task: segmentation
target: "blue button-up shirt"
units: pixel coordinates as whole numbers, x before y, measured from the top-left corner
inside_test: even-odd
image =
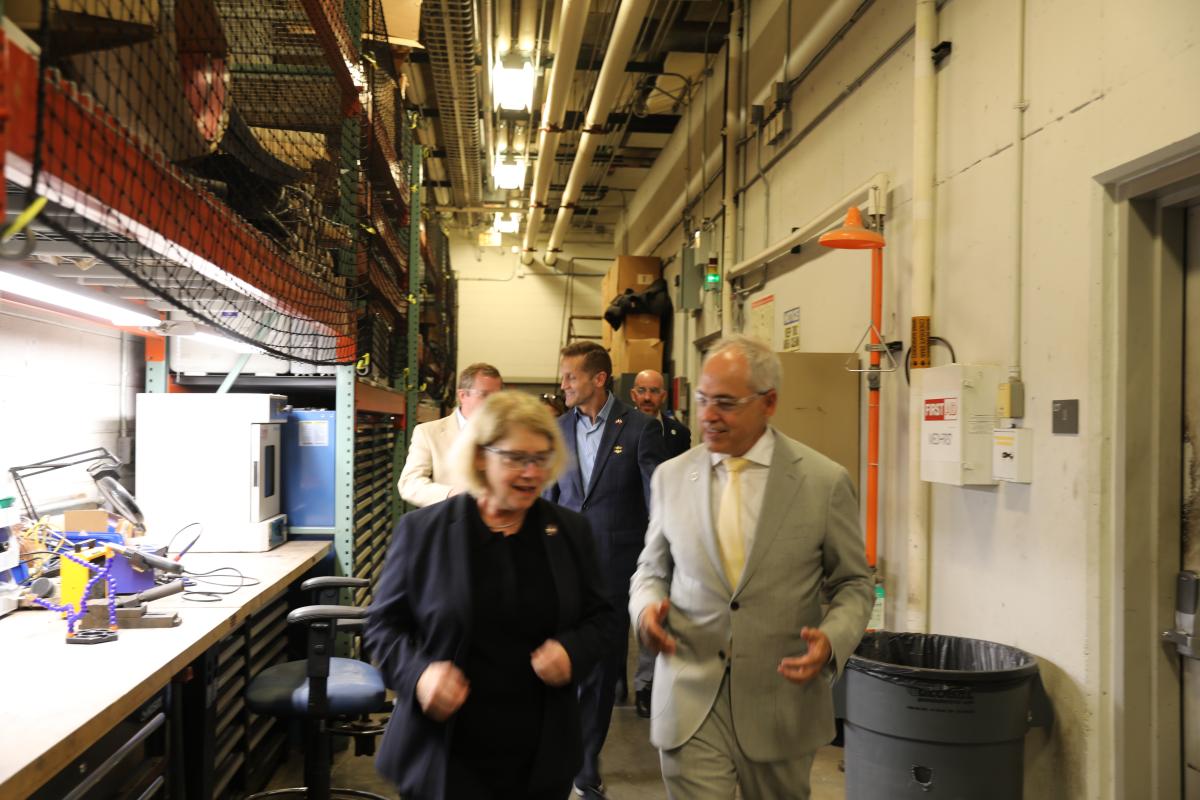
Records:
[[[582,477],[584,490],[590,485],[590,480],[602,436],[604,425],[610,414],[614,403],[614,395],[609,393],[608,398],[593,423],[586,414],[580,412],[579,408],[573,409],[576,416],[575,428],[576,450]]]

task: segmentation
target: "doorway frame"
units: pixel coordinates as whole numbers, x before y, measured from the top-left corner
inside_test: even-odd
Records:
[[[1092,287],[1094,349],[1089,367],[1100,385],[1099,402],[1090,410],[1092,485],[1099,487],[1098,501],[1090,505],[1089,527],[1100,533],[1095,553],[1088,553],[1089,595],[1095,599],[1088,638],[1097,656],[1094,686],[1099,746],[1089,749],[1089,773],[1098,778],[1091,795],[1104,798],[1183,797],[1182,716],[1179,657],[1160,642],[1160,632],[1174,626],[1174,585],[1181,563],[1181,536],[1184,302],[1186,206],[1200,195],[1200,139],[1199,135],[1098,176],[1103,217],[1102,276]]]

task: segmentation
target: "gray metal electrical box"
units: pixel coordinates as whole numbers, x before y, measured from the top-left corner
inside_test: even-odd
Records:
[[[676,305],[678,310],[692,311],[701,309],[703,305],[704,260],[697,257],[697,250],[693,247],[686,246],[681,249],[680,262],[681,266],[678,301]]]

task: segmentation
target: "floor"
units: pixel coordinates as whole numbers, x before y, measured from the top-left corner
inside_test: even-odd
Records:
[[[609,735],[601,758],[609,797],[613,800],[665,800],[666,796],[660,776],[657,753],[648,743],[649,721],[638,718],[631,703],[615,709]],[[372,758],[355,758],[351,748],[335,756],[334,786],[371,791],[393,800],[399,800],[399,796],[375,772]],[[818,752],[812,771],[812,800],[841,800],[845,797],[843,772],[840,767],[842,752],[841,748],[827,747]],[[276,774],[268,788],[295,786],[301,783],[302,756],[295,752]]]

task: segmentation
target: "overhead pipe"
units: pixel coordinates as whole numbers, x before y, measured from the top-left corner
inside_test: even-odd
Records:
[[[802,71],[822,54],[842,29],[852,20],[863,4],[863,0],[836,0],[793,47],[787,58],[788,63],[801,66]],[[631,199],[627,220],[639,220],[655,204],[658,192],[669,183],[667,179],[675,172],[686,155],[688,132],[683,126],[677,126],[637,193]],[[751,105],[768,105],[773,95],[775,83],[769,82],[757,92]],[[650,248],[659,241],[670,225],[679,222],[677,218],[658,235],[647,236]],[[723,149],[720,144],[705,155],[706,164],[714,152],[719,159]],[[724,80],[719,72],[705,79],[717,82]],[[714,100],[720,102],[721,93],[713,92]],[[648,246],[644,242],[636,250]]]
[[[536,39],[536,34],[538,10],[538,0],[519,0],[520,4],[519,11],[519,19],[517,43],[518,50],[525,54],[532,54]]]
[[[546,53],[552,58],[555,54],[554,47],[558,40],[558,33],[560,29],[562,9],[562,2],[553,2],[553,8],[551,18],[550,28]]]
[[[936,85],[932,52],[937,43],[938,27],[936,0],[915,0],[914,64],[913,247],[911,330],[912,366],[909,391],[907,566],[906,629],[915,632],[928,632],[930,625],[930,488],[920,477],[920,430],[923,393],[923,369],[929,365],[929,336],[932,308],[935,221]]]
[[[511,0],[497,0],[495,8],[496,14],[496,50],[497,56],[502,57],[512,50],[512,11]],[[491,69],[493,65],[488,63],[487,70]]]
[[[591,0],[564,0],[558,40],[552,47],[555,56],[542,116],[538,139],[538,157],[535,163],[530,202],[530,209],[522,244],[521,262],[527,265],[532,263],[537,239],[544,216],[555,159],[566,109],[567,97],[577,61]]]
[[[623,0],[617,15],[604,60],[595,86],[568,180],[561,199],[544,260],[551,267],[556,261],[568,229],[587,174],[592,165],[594,154],[604,134],[604,127],[609,114],[613,110],[620,87],[625,78],[625,70],[649,6],[649,0]]]

